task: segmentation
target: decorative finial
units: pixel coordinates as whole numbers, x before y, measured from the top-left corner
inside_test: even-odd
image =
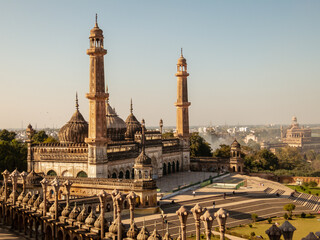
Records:
[[[141,122],[142,132],[142,137],[141,141],[142,149],[143,153],[145,150],[145,121],[143,118]]]
[[[181,57],[183,57],[183,48],[181,48]]]
[[[97,23],[98,16],[97,18],[97,14],[96,12],[95,21],[95,27],[98,27],[98,21]]]
[[[131,115],[133,113],[133,109],[132,98],[131,98],[130,111]]]
[[[107,102],[109,105],[109,96],[108,89],[108,85],[106,85],[106,90],[107,98]]]
[[[78,95],[76,91],[76,109],[78,112],[79,108],[78,99]]]

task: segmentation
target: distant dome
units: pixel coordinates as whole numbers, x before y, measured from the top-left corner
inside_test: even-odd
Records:
[[[292,122],[297,122],[297,117],[295,116],[292,117]]]
[[[80,112],[79,112],[77,100],[76,101],[76,111],[72,116],[70,120],[59,130],[59,135],[58,133],[60,143],[83,143],[85,139],[88,135],[88,124],[85,120]]]
[[[127,125],[126,124],[116,113],[114,109],[112,109],[112,108],[108,102],[107,101],[106,108],[106,115],[107,137],[113,141],[115,141],[124,140],[125,136],[125,133],[127,129]]]
[[[133,114],[132,101],[131,102],[130,115],[128,116],[125,123],[126,123],[127,129],[125,133],[125,138],[128,139],[133,140],[134,138],[135,133],[140,131],[142,130],[141,125],[141,124],[136,118]]]

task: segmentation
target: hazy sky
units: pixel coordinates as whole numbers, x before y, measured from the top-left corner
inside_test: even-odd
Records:
[[[108,51],[105,60],[105,74],[110,94],[110,102],[120,116],[125,120],[129,113],[130,98],[133,98],[134,113],[140,121],[144,117],[147,126],[158,125],[159,119],[163,117],[164,125],[175,125],[176,113],[174,103],[176,99],[176,63],[182,46],[186,58],[190,75],[188,79],[191,125],[222,124],[247,124],[290,123],[292,115],[296,115],[300,123],[320,123],[320,13],[320,1],[283,0],[251,1],[236,0],[206,1],[171,1],[105,1],[19,1],[12,0],[0,2],[0,81],[1,85],[0,104],[1,115],[0,128],[10,128],[26,126],[29,122],[40,127],[61,126],[67,122],[75,110],[75,92],[79,94],[80,110],[88,121],[88,101],[85,97],[89,84],[89,56],[85,55],[89,44],[88,38],[90,29],[94,26],[95,13],[98,13],[99,26],[104,31],[105,47]]]

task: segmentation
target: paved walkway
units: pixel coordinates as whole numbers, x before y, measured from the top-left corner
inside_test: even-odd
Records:
[[[217,175],[217,173],[209,172],[179,172],[177,173],[171,174],[161,178],[157,180],[157,187],[161,190],[162,194],[164,192],[170,192],[174,189],[184,186],[199,182],[209,178],[211,175],[212,177]]]

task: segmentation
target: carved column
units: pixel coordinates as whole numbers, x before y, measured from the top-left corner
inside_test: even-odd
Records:
[[[5,202],[7,202],[8,194],[8,192],[7,185],[10,173],[7,169],[3,172],[2,173],[4,180],[4,184],[5,198]]]
[[[43,192],[43,199],[44,203],[43,216],[46,216],[47,204],[47,187],[49,184],[49,182],[45,179],[47,178],[43,178],[41,182],[40,182],[42,186]]]
[[[118,229],[117,234],[118,232],[117,240],[122,240],[122,236],[121,219],[121,210],[124,199],[124,197],[121,193],[120,191],[115,198],[116,205],[117,209],[117,215],[118,225]]]
[[[13,195],[13,206],[15,206],[16,200],[16,192],[17,184],[17,180],[19,176],[19,172],[15,169],[10,175],[11,181],[12,181]]]
[[[131,226],[134,222],[134,211],[136,200],[136,195],[132,190],[126,197],[128,200],[130,208],[130,224]]]
[[[6,204],[8,197],[8,186],[7,186],[10,173],[7,169],[3,172],[2,171],[4,186],[5,196],[4,201],[4,205]],[[3,215],[2,213],[3,217],[3,223],[6,223],[7,216],[6,215],[5,206],[3,206]]]
[[[60,183],[57,177],[51,182],[51,186],[54,188],[55,196],[55,219],[57,222],[58,218],[58,197],[60,185]]]
[[[195,222],[196,230],[196,240],[200,240],[200,217],[204,212],[206,209],[201,207],[198,203],[191,209],[191,213],[192,212]]]
[[[105,238],[104,237],[104,228],[105,224],[104,221],[105,207],[107,194],[103,189],[98,195],[100,202],[100,207],[101,213],[100,211],[101,217],[101,239]]]
[[[26,188],[26,178],[28,174],[26,173],[28,172],[22,171],[24,172],[20,173],[21,179],[22,177],[23,185],[23,192],[22,190],[23,194],[25,194]]]
[[[182,205],[178,211],[176,211],[177,216],[178,215],[181,226],[182,234],[182,240],[186,240],[186,224],[188,216],[188,215],[190,212],[183,206]]]
[[[220,230],[220,240],[225,240],[225,235],[226,225],[227,217],[230,215],[222,208],[221,208],[213,215],[216,217]]]
[[[210,240],[211,238],[211,230],[214,218],[209,212],[207,209],[206,211],[200,218],[203,222],[205,227],[206,237],[207,240]]]
[[[116,221],[117,215],[117,209],[116,205],[117,207],[115,200],[115,198],[119,192],[117,189],[114,189],[111,194],[111,195],[113,202],[113,220]]]
[[[67,193],[66,198],[66,206],[69,206],[70,190],[73,183],[69,180],[66,180],[63,184],[65,187]]]

